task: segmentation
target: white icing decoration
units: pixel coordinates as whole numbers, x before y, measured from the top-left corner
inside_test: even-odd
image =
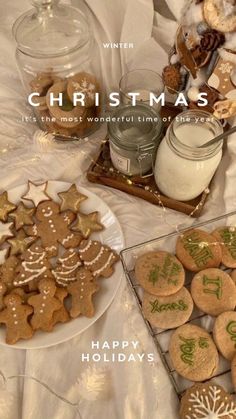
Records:
[[[0,238],[1,240],[4,236],[8,237],[12,237],[13,235],[11,231],[10,232],[10,228],[11,228],[13,224],[12,222],[10,223],[6,223],[0,222]]]
[[[71,221],[69,217],[67,216],[69,215],[64,215],[64,218],[65,222],[69,223]]]
[[[33,229],[32,227],[33,233],[35,235],[37,235],[38,232],[37,227],[36,225],[33,225]]]
[[[56,250],[57,249],[56,246],[53,245],[49,247],[46,247],[46,250],[49,251]]]
[[[193,412],[191,415],[187,414],[185,418],[188,419],[219,419],[228,417],[234,419],[236,412],[236,406],[233,402],[221,403],[217,403],[221,398],[220,393],[222,391],[215,386],[210,386],[207,394],[201,395],[198,390],[194,393],[190,394],[189,402],[194,403],[192,404]],[[218,407],[215,406],[218,404]]]
[[[35,205],[36,206],[41,202],[47,200],[49,200],[49,198],[46,194],[46,188],[47,184],[46,182],[42,184],[36,185],[29,181],[28,186],[29,184],[29,187],[28,192],[21,198],[32,201]]]
[[[53,213],[53,212],[51,209],[47,214],[45,211],[44,216],[45,217],[50,217]],[[50,209],[49,207],[48,209]]]
[[[92,242],[90,239],[85,247],[81,249],[80,247],[79,251],[80,253],[84,253],[91,247],[92,243]]]
[[[34,261],[24,261],[22,262],[22,266],[26,272],[32,272],[32,275],[27,278],[24,277],[26,276],[23,274],[22,273],[21,278],[25,278],[25,279],[21,280],[13,281],[14,285],[19,285],[27,283],[38,277],[43,274],[43,273],[47,268],[44,266],[40,268],[34,267],[36,268],[31,269],[29,266],[29,265],[40,264],[38,263],[43,264],[43,260],[46,254],[47,253],[43,252],[39,255],[39,254],[35,252],[30,249],[28,249],[29,253],[38,255],[38,259]],[[38,248],[39,247],[35,248],[38,249]]]
[[[113,257],[114,259],[114,255],[111,253],[108,258],[107,262],[99,269],[93,272],[94,277],[95,276],[98,275],[108,267],[112,259]]]
[[[103,254],[105,249],[104,248],[103,246],[102,246],[99,252],[95,258],[90,261],[84,261],[84,265],[89,266],[90,266],[96,263],[100,258]]]
[[[52,273],[55,278],[57,281],[57,282],[61,280],[67,281],[71,281],[76,280],[76,277],[70,278],[68,278],[68,275],[72,274],[80,265],[81,267],[81,263],[79,260],[77,263],[72,266],[68,268],[69,267],[63,267],[67,270],[63,272],[63,271],[58,272],[53,270]]]
[[[64,244],[68,242],[72,237],[73,239],[74,234],[72,232],[72,234],[67,236],[67,237],[62,240],[62,244]]]
[[[73,250],[72,252],[69,256],[63,257],[63,256],[57,260],[59,260],[62,264],[65,260],[66,261],[75,256],[76,254]],[[71,248],[70,251],[72,250]]]

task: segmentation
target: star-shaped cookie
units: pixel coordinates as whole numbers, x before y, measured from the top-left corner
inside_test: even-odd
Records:
[[[8,195],[6,191],[0,195],[0,220],[5,222],[6,221],[7,221],[8,214],[16,208],[16,205],[8,201]]]
[[[60,207],[61,211],[70,210],[71,210],[78,213],[80,205],[85,199],[86,201],[87,197],[79,192],[77,189],[75,184],[73,184],[67,191],[58,193],[59,197],[60,197],[62,202]]]
[[[45,201],[50,199],[49,195],[47,193],[47,184],[49,183],[45,182],[40,184],[36,184],[30,181],[28,181],[28,189],[27,191],[22,197],[23,200],[31,201],[36,207],[40,202]]]
[[[83,214],[79,213],[77,217],[77,221],[73,227],[74,230],[80,232],[83,236],[84,238],[88,238],[92,232],[100,231],[103,230],[104,226],[98,221],[99,213],[96,211],[89,214]]]
[[[14,238],[8,240],[8,242],[11,246],[10,254],[11,256],[20,254],[24,252],[37,238],[35,237],[30,237],[25,234],[24,230],[19,230],[19,231]]]
[[[8,248],[6,248],[1,250],[0,251],[0,265],[1,265],[5,262],[8,251]]]
[[[20,202],[18,206],[14,212],[10,214],[10,219],[11,217],[14,221],[16,230],[18,230],[25,225],[33,225],[34,223],[32,217],[35,211],[35,208],[29,208],[25,206],[23,202]]]
[[[11,229],[13,227],[13,223],[4,223],[0,222],[0,245],[7,239],[13,236]]]

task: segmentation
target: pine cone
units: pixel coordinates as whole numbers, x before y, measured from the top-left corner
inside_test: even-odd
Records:
[[[179,87],[180,87],[182,78],[181,75],[179,66],[175,65],[170,65],[165,67],[162,74],[163,80],[165,85],[171,93],[178,91]]]
[[[224,34],[219,32],[215,30],[210,30],[206,32],[205,32],[202,37],[200,42],[200,46],[202,50],[209,51],[213,51],[215,50],[224,44],[225,40],[225,38]]]

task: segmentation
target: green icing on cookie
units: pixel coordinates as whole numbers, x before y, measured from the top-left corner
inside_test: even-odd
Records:
[[[202,280],[204,288],[203,291],[206,294],[214,294],[219,301],[222,297],[222,287],[223,283],[222,278],[219,277],[215,278],[209,278],[205,275],[204,275]]]
[[[184,238],[183,243],[184,248],[189,254],[191,256],[195,263],[198,268],[201,268],[205,266],[209,260],[213,259],[213,255],[211,250],[209,246],[200,247],[199,244],[203,240],[199,236],[197,232],[193,232]]]
[[[180,300],[177,302],[170,303],[164,304],[160,304],[158,300],[157,299],[154,301],[150,301],[149,303],[151,306],[151,313],[155,313],[157,312],[159,313],[167,311],[185,311],[188,309],[188,305],[182,300]]]
[[[178,278],[176,278],[181,271],[181,267],[178,263],[174,262],[173,261],[170,255],[166,255],[162,266],[156,265],[155,264],[149,274],[148,280],[155,286],[158,281],[160,278],[165,279],[166,279],[169,284],[172,284],[176,286],[178,283]]]
[[[229,229],[224,229],[220,231],[221,240],[222,239],[225,246],[233,259],[236,259],[236,232],[230,232]]]
[[[235,342],[234,346],[236,349],[236,321],[230,321],[227,326],[226,329],[226,330],[229,334],[231,336],[231,340],[234,342]]]
[[[179,339],[183,342],[180,346],[181,354],[181,359],[184,363],[189,365],[192,366],[194,365],[194,354],[196,346],[196,339],[188,339],[181,336],[179,336]]]

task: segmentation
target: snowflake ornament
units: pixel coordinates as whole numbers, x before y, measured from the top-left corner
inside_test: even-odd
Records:
[[[233,69],[233,65],[229,64],[231,63],[225,62],[227,63],[222,63],[219,68],[219,70],[223,73],[221,74],[226,74],[226,73],[230,74],[231,73]]]
[[[187,390],[184,396],[181,401],[181,406],[180,413],[181,419],[236,419],[236,404],[234,400],[230,394],[226,393],[223,388],[213,383],[207,384],[197,384]]]

